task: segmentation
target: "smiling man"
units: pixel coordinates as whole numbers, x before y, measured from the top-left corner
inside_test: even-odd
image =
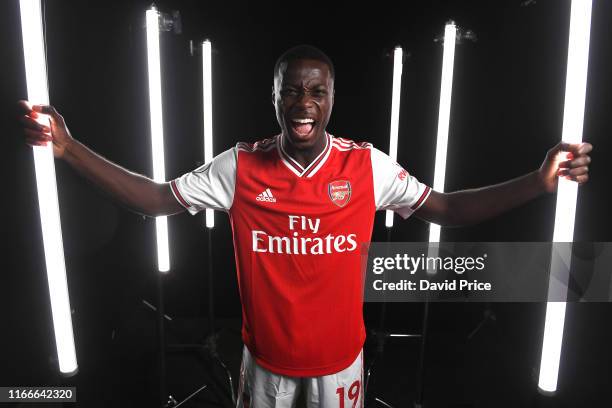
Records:
[[[276,111],[277,119],[282,131],[285,150],[303,166],[313,161],[314,157],[324,149],[326,144],[325,131],[330,118],[334,99],[334,86],[335,74],[333,65],[327,56],[317,50],[305,47],[289,51],[279,58],[274,69],[274,82],[272,98]],[[291,62],[293,69],[288,69]]]
[[[168,183],[158,184],[147,178],[128,171],[102,158],[72,138],[61,116],[50,106],[35,106],[32,110],[22,101],[24,135],[29,146],[52,141],[55,154],[134,211],[151,216],[175,214],[187,210],[193,215],[207,207],[228,212],[232,226],[243,321],[242,335],[244,344],[238,403],[239,407],[292,407],[301,391],[309,407],[354,407],[363,404],[362,349],[365,337],[362,309],[363,282],[360,267],[360,246],[370,242],[375,211],[390,209],[406,218],[414,213],[422,219],[444,225],[472,224],[497,215],[545,193],[555,191],[558,177],[563,176],[584,184],[588,179],[590,144],[571,145],[559,144],[550,150],[540,168],[521,177],[493,186],[450,193],[438,193],[421,183],[388,156],[367,143],[358,143],[331,135],[326,131],[334,100],[334,65],[324,53],[314,47],[302,45],[285,52],[277,61],[274,71],[273,103],[281,130],[279,135],[254,143],[241,143],[219,155],[211,162]],[[40,112],[51,114],[51,129],[39,125],[35,120]],[[561,151],[570,151],[570,159],[559,161]]]

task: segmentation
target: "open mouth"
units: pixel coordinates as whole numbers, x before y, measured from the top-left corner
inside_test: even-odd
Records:
[[[309,135],[313,130],[315,126],[315,121],[310,118],[298,118],[290,120],[291,127],[296,134],[301,137],[305,137]]]

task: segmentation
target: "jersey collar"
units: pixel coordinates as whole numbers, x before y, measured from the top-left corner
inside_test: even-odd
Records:
[[[277,149],[282,162],[295,174],[299,177],[305,177],[309,178],[315,175],[327,160],[331,152],[331,136],[325,131],[326,143],[325,147],[321,153],[306,167],[301,166],[298,162],[287,153],[283,146],[283,141],[282,134],[278,135]]]

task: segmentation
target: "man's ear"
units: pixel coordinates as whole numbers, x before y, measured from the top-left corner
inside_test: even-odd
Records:
[[[272,88],[271,99],[273,105],[275,105],[275,89],[273,84]]]

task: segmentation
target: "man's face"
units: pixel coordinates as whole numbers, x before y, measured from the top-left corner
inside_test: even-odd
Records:
[[[334,84],[328,65],[320,61],[308,59],[291,61],[287,66],[281,66],[280,72],[275,79],[273,101],[276,111],[276,116],[286,141],[292,144],[295,148],[302,149],[312,148],[323,136],[331,114],[333,104]]]

